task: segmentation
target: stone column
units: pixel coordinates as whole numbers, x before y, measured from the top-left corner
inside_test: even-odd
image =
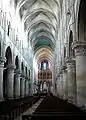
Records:
[[[29,94],[29,82],[27,78],[25,81],[25,96],[28,96]]]
[[[3,99],[3,70],[5,59],[4,60],[1,56],[0,58],[0,101],[4,100]]]
[[[57,77],[56,83],[57,93],[57,97],[58,95],[58,79]]]
[[[57,83],[57,96],[60,96],[60,76],[58,76]]]
[[[6,86],[6,91],[7,97],[8,99],[12,99],[13,97],[13,90],[14,76],[14,66],[13,65],[9,65],[7,68],[7,76],[5,77],[7,77],[6,81],[7,79]]]
[[[63,75],[64,74],[60,73],[60,97],[63,98]]]
[[[83,42],[76,42],[72,44],[74,45],[73,46],[75,49],[76,65],[76,76],[77,90],[77,104],[81,106],[83,105],[86,106],[86,42],[81,43]]]
[[[75,60],[69,59],[65,62],[67,62],[67,72],[68,80],[67,78],[68,82],[67,80],[68,86],[68,100],[71,102],[76,103],[76,71],[75,64]]]
[[[68,91],[67,78],[67,70],[65,66],[63,69],[63,99],[66,100],[68,99]]]
[[[25,77],[23,75],[20,79],[20,96],[23,97],[24,97],[25,93]]]
[[[21,97],[20,96],[20,74],[19,70],[17,70],[15,71],[14,80],[14,94],[15,98]]]

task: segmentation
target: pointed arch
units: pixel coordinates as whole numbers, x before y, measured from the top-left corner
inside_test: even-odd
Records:
[[[73,37],[73,33],[71,29],[69,37],[69,58],[75,57],[75,53],[73,49],[72,49]]]
[[[4,68],[5,67],[8,65],[12,64],[12,54],[10,46],[8,46],[5,53],[6,60]]]
[[[86,41],[86,18],[85,14],[86,8],[86,0],[81,0],[80,3],[78,17],[78,40],[84,42],[82,41]]]
[[[19,59],[18,54],[15,59],[15,63],[16,69],[19,69]]]
[[[21,66],[21,71],[24,72],[24,65],[22,61]]]

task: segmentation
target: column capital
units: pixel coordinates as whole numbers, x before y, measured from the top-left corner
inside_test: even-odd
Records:
[[[25,76],[25,79],[29,81],[27,76]]]
[[[0,57],[0,67],[1,65],[4,66],[4,61],[5,63],[6,59],[2,57]]]
[[[19,79],[25,81],[25,77],[23,75],[22,77],[20,73],[20,78],[22,79]]]
[[[69,71],[69,69],[73,69],[74,72],[75,70],[75,60],[71,59],[67,59],[66,63],[67,61],[67,71]]]
[[[20,71],[21,77],[25,78],[25,76],[24,72],[21,71],[21,73]]]
[[[25,78],[25,76],[21,74],[20,73],[20,78],[26,79]]]
[[[67,65],[68,63],[71,64],[75,64],[75,59],[69,58],[68,58],[66,60]]]
[[[75,73],[76,67],[75,63],[76,65],[75,60],[71,59],[68,59],[67,62],[67,72],[71,72],[71,71]]]
[[[86,56],[86,42],[76,41],[75,40],[72,44],[72,48],[75,49],[75,56]]]
[[[30,81],[26,78],[25,76],[25,81]]]
[[[62,71],[65,71],[67,68],[67,66],[65,65],[62,66]]]
[[[7,67],[7,69],[12,70],[16,69],[14,68],[16,67],[12,64],[9,64]]]
[[[15,69],[14,73],[15,72],[17,74],[21,74],[21,71],[19,69]]]

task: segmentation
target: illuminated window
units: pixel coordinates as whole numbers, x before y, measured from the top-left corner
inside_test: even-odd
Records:
[[[46,70],[46,64],[45,62],[43,66],[44,70]]]

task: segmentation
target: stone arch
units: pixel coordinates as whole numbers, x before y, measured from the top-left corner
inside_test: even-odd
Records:
[[[15,59],[15,63],[16,69],[19,69],[19,59],[18,54]]]
[[[4,65],[4,67],[6,67],[12,64],[12,54],[10,46],[8,46],[5,53],[6,61]]]
[[[27,78],[27,67],[25,67],[25,72]]]
[[[29,80],[30,78],[31,71],[29,69]]]
[[[80,3],[78,17],[78,40],[84,42],[82,41],[86,41],[86,18],[85,14],[86,8],[86,0],[81,0]]]
[[[22,61],[21,66],[21,71],[24,72],[24,65]]]
[[[9,74],[8,71],[8,66],[9,68],[12,64],[12,54],[10,46],[8,46],[5,53],[6,61],[4,64],[3,78],[3,97],[6,98],[7,98],[7,75]]]
[[[21,71],[20,84],[20,96],[23,97],[24,97],[24,96],[25,92],[24,94],[25,90],[25,81],[24,68],[24,64],[25,63],[21,62]]]
[[[64,60],[66,57],[66,47],[64,45]]]
[[[72,49],[73,37],[73,33],[71,29],[69,37],[69,56],[68,54],[69,58],[75,57],[75,53],[73,49]]]
[[[27,74],[27,65],[25,68],[25,96],[28,96],[29,85],[27,77],[28,77]]]
[[[14,87],[13,91],[13,95],[15,99],[16,98],[20,96],[20,75],[19,77],[20,73],[19,60],[18,54],[15,58],[15,69],[14,73],[15,71],[14,78],[13,89]],[[18,88],[19,88],[19,89],[18,90]]]

